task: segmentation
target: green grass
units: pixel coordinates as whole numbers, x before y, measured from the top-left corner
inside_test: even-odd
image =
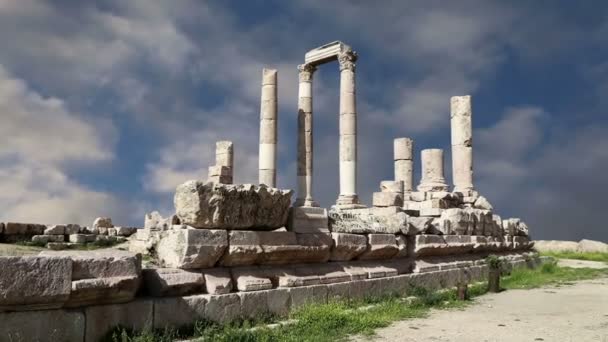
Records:
[[[573,268],[565,267],[559,267],[555,261],[543,264],[540,268],[532,270],[532,269],[523,268],[514,270],[510,275],[501,279],[501,287],[507,289],[527,289],[536,288],[547,285],[566,283],[580,280],[591,279],[604,276],[608,276],[608,269]]]
[[[541,255],[548,256],[556,258],[571,259],[584,260],[593,261],[608,262],[608,253],[594,252],[585,252],[567,251],[562,252],[542,252]]]
[[[107,337],[109,341],[128,342],[167,342],[182,338],[197,338],[197,341],[263,341],[267,342],[282,341],[342,341],[353,335],[371,336],[376,329],[385,327],[395,321],[423,317],[429,314],[431,309],[460,309],[472,303],[474,298],[486,293],[487,283],[469,285],[469,293],[472,300],[466,301],[457,301],[455,289],[428,292],[425,288],[412,288],[405,296],[415,296],[416,300],[407,302],[402,298],[393,296],[355,301],[335,301],[325,304],[316,304],[303,307],[289,314],[289,318],[297,321],[292,324],[273,329],[266,328],[264,324],[276,322],[275,318],[265,317],[257,321],[243,321],[223,326],[207,322],[199,322],[190,328],[179,330],[151,331],[134,334],[118,329]],[[501,286],[506,289],[525,289],[604,276],[608,276],[608,270],[587,269],[583,268],[577,269],[562,267],[553,262],[545,264],[536,270],[524,269],[513,270],[510,275],[501,279]],[[249,329],[254,326],[259,327],[255,330]]]

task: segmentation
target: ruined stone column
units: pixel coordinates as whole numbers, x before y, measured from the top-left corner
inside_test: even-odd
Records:
[[[451,134],[452,156],[452,173],[454,185],[454,192],[468,192],[474,189],[473,182],[473,163],[472,140],[472,115],[471,96],[455,96],[451,98]]]
[[[233,143],[230,141],[216,141],[216,162],[214,166],[210,166],[208,170],[208,180],[215,183],[229,184],[233,184]]]
[[[298,65],[299,75],[298,121],[298,192],[295,204],[297,206],[317,207],[318,205],[312,198],[313,153],[313,139],[312,130],[313,126],[312,107],[312,82],[313,74],[316,69],[314,65],[307,64]]]
[[[420,191],[448,191],[448,187],[445,181],[444,174],[444,168],[443,149],[426,149],[421,151],[421,156],[422,174],[421,181],[417,188]]]
[[[413,139],[405,137],[394,139],[394,177],[395,181],[403,181],[404,192],[407,193],[414,190],[413,175]]]
[[[340,54],[338,58],[340,66],[340,103],[339,112],[340,116],[339,125],[340,129],[339,148],[340,182],[340,194],[336,204],[342,206],[355,205],[359,203],[356,189],[357,181],[357,123],[355,85],[355,63],[357,59],[357,54],[351,50]]]
[[[276,173],[277,151],[277,92],[277,70],[264,68],[263,72],[261,102],[260,119],[259,163],[259,183],[264,184],[270,187],[276,187]]]

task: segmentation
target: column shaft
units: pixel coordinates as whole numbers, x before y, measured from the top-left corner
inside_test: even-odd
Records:
[[[308,206],[315,207],[319,205],[313,200],[312,193],[313,157],[313,138],[312,93],[312,80],[313,74],[316,69],[313,65],[305,64],[298,66],[299,74],[298,122],[298,192],[296,202],[296,206]]]
[[[263,69],[260,117],[259,165],[259,183],[272,187],[276,187],[277,140],[277,121],[278,117],[277,82],[277,69]]]
[[[443,149],[426,149],[421,151],[421,156],[422,176],[421,181],[418,187],[418,191],[447,191],[448,187],[445,181],[444,172],[444,168]]]
[[[405,137],[403,138],[398,138],[394,140],[394,176],[396,181],[403,181],[404,188],[404,192],[409,192],[413,191],[414,184],[413,177],[413,139]]]
[[[452,156],[452,173],[455,192],[468,192],[474,190],[473,181],[473,162],[472,139],[472,115],[471,96],[455,96],[451,98],[451,134]]]

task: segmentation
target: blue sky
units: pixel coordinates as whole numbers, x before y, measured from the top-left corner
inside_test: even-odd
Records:
[[[516,216],[527,221],[535,238],[576,239],[587,238],[608,240],[608,229],[603,219],[608,163],[608,44],[608,4],[597,2],[545,1],[268,1],[60,1],[0,0],[0,158],[0,219],[51,223],[74,222],[89,224],[96,216],[109,215],[120,225],[142,225],[144,213],[155,209],[170,215],[174,186],[191,178],[205,179],[207,166],[213,163],[214,141],[227,139],[235,141],[236,182],[256,182],[261,69],[268,66],[279,69],[279,187],[295,188],[297,70],[306,50],[340,39],[358,51],[357,80],[359,127],[359,193],[368,204],[380,181],[392,178],[392,139],[404,136],[414,137],[417,157],[421,148],[446,148],[446,178],[451,179],[449,152],[449,97],[468,94],[473,95],[475,184],[503,217]],[[314,88],[315,148],[315,197],[326,206],[334,202],[338,193],[338,66],[323,65],[315,74]]]

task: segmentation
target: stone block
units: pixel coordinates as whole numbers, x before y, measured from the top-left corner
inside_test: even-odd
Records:
[[[45,229],[43,235],[64,235],[66,230],[66,226],[64,225],[52,225]]]
[[[445,209],[437,208],[421,208],[419,212],[419,215],[425,217],[439,217],[443,211]]]
[[[0,311],[13,310],[31,310],[59,308],[69,299],[72,275],[72,260],[65,257],[25,256],[14,257],[0,257],[0,268],[2,272],[0,278]]]
[[[99,217],[95,219],[92,226],[94,228],[113,228],[114,226],[112,222],[112,219],[108,217]]]
[[[240,316],[243,318],[250,319],[262,317],[269,313],[268,302],[268,296],[271,295],[268,291],[256,291],[254,292],[242,292],[238,293],[240,300],[240,310],[241,308]]]
[[[108,334],[112,329],[118,326],[135,331],[141,331],[151,329],[153,325],[153,300],[137,300],[123,304],[117,304],[94,306],[89,306],[84,309],[86,320],[85,336],[84,341],[100,341],[105,337],[109,337]]]
[[[54,252],[48,251],[44,251],[39,254],[42,256],[46,256],[50,257],[54,256],[69,257],[73,262],[72,280],[76,280],[98,278],[127,276],[132,277],[139,277],[141,273],[141,255],[125,251],[115,250],[103,250],[81,251],[72,251]]]
[[[298,287],[289,288],[289,290],[291,301],[291,308],[294,309],[309,304],[323,304],[327,303],[327,299],[328,291],[327,285],[316,285],[312,286],[308,286]]]
[[[116,233],[116,235],[120,236],[124,236],[127,237],[132,235],[136,232],[138,228],[134,227],[115,227]]]
[[[71,244],[70,243],[62,242],[51,242],[47,243],[46,247],[51,250],[58,251],[64,250],[69,248]]]
[[[396,235],[397,246],[398,248],[398,253],[394,256],[397,258],[403,258],[407,257],[410,251],[409,249],[408,251],[408,242],[406,236],[402,235],[398,234],[400,235]]]
[[[395,256],[399,251],[397,244],[395,234],[368,234],[368,244],[365,252],[363,253],[357,258],[361,260],[382,259],[389,259]]]
[[[477,209],[488,210],[493,210],[493,207],[487,199],[483,196],[479,196],[475,201],[473,205],[473,207]]]
[[[436,209],[434,208],[445,209],[449,207],[449,206],[447,201],[441,198],[431,198],[433,199],[428,199],[420,202],[419,206],[420,210],[427,209]]]
[[[49,242],[64,242],[64,235],[34,235],[32,238],[32,242],[37,243],[47,244]]]
[[[12,222],[8,222],[4,224],[4,229],[3,233],[4,237],[4,241],[9,242],[23,241],[30,240],[33,235],[42,235],[47,227],[41,224],[19,223]]]
[[[401,180],[384,180],[386,181],[381,181],[380,185],[380,189],[382,192],[397,193],[403,194],[404,190],[404,182]]]
[[[77,224],[67,224],[66,226],[65,224],[64,234],[67,235],[76,234],[80,233],[83,229],[84,228]]]
[[[180,296],[205,292],[205,280],[203,274],[199,271],[192,271],[177,269],[160,268],[158,269],[145,269],[142,271],[143,287],[144,292],[151,296],[157,297],[170,296]]]
[[[327,285],[328,295],[328,301],[331,302],[331,301],[348,300],[349,298],[349,292],[352,285],[349,281],[346,283],[335,283]]]
[[[210,294],[226,294],[232,292],[233,287],[233,283],[231,274],[229,269],[223,268],[213,268],[211,269],[207,269],[202,271],[204,276],[206,292]]]
[[[414,191],[410,193],[410,197],[412,201],[418,202],[425,201],[427,198],[427,192],[419,191]],[[429,195],[429,200],[430,198],[430,193],[428,193]]]
[[[374,207],[386,207],[395,206],[399,207],[403,205],[403,194],[396,192],[373,192],[373,198],[372,202]]]
[[[343,267],[334,263],[330,263],[328,264],[311,264],[295,267],[295,275],[303,279],[305,285],[338,283],[350,281],[352,279],[350,274],[344,271]],[[311,280],[313,281],[306,281]]]
[[[84,313],[80,311],[60,310],[43,310],[41,311],[0,313],[0,341],[7,342],[50,341],[84,341],[85,325],[85,317]]]
[[[420,234],[426,231],[429,227],[434,218],[430,217],[419,217],[409,216],[407,224],[405,228],[401,230],[401,234],[402,233],[407,236]]]
[[[255,185],[247,184],[233,185],[205,183],[198,181],[189,181],[177,187],[174,202],[177,215],[182,223],[197,228],[222,229],[244,229],[269,230],[285,226],[287,222],[291,200],[292,191],[272,188],[262,185]]]
[[[74,243],[82,244],[90,242],[94,242],[97,236],[98,235],[92,234],[71,234],[73,235],[69,235],[69,242]]]
[[[131,276],[118,276],[116,277],[110,277],[86,279],[72,281],[71,291],[69,299],[64,307],[78,307],[82,306],[121,303],[129,302],[133,300],[141,282],[139,277]]]
[[[585,253],[608,253],[608,244],[600,241],[589,240],[587,239],[583,239],[578,242],[577,251]]]
[[[291,207],[288,222],[288,230],[298,233],[328,233],[329,226],[327,209],[318,207]]]
[[[228,234],[228,247],[221,260],[220,264],[224,266],[237,266],[252,265],[258,263],[262,258],[263,251],[259,235],[259,232],[253,231],[240,231],[230,231]]]
[[[401,229],[407,225],[407,214],[400,208],[394,207],[382,207],[351,209],[346,209],[332,208],[329,214],[330,219],[331,232],[344,233],[362,234],[369,233],[398,233]]]
[[[163,233],[157,247],[157,254],[160,261],[163,266],[173,268],[192,269],[213,267],[221,257],[228,245],[228,236],[225,230],[196,229],[188,227],[187,229],[171,230]]]
[[[338,233],[331,233],[333,243],[331,251],[330,260],[335,261],[347,261],[355,258],[364,252],[367,248],[367,236],[358,234]]]
[[[144,225],[144,230],[158,230],[162,231],[170,229],[172,225],[180,224],[179,220],[175,214],[167,218],[163,218],[158,211],[153,211],[153,212],[145,214]]]
[[[107,228],[107,235],[110,236],[117,236],[117,232],[116,228]]]
[[[290,294],[289,289],[276,288],[278,289],[268,290],[267,301],[268,299],[268,307],[269,313],[274,314],[280,316],[286,316],[289,312],[291,305],[291,298]]]
[[[269,278],[264,276],[257,268],[244,267],[242,268],[232,268],[232,277],[237,289],[244,292],[251,291],[257,291],[270,289],[274,286]]]
[[[327,262],[330,257],[331,247],[333,242],[330,234],[320,233],[309,234],[296,234],[296,242],[298,246],[301,246],[301,250],[297,251],[297,255],[293,260],[293,262],[309,263],[320,263]]]
[[[204,317],[209,320],[221,324],[228,323],[237,319],[241,314],[241,301],[238,294],[225,294],[215,296],[207,295],[207,302],[205,306],[205,313]]]
[[[194,296],[176,297],[167,297],[154,299],[154,328],[163,330],[168,329],[173,329],[188,326],[205,317],[205,307],[208,301],[209,295],[192,295]]]

